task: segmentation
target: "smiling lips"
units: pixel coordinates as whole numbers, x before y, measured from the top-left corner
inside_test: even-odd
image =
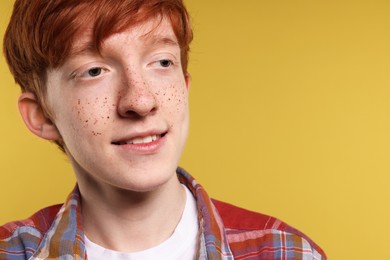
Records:
[[[137,137],[130,139],[130,140],[113,142],[113,144],[118,145],[135,144],[133,145],[142,144],[146,144],[151,143],[162,138],[165,134],[165,133],[163,134],[151,135],[143,137]]]

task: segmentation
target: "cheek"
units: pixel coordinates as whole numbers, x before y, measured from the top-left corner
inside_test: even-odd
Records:
[[[84,98],[79,98],[74,106],[73,104],[72,110],[70,114],[70,120],[72,129],[77,133],[83,133],[88,134],[94,136],[99,136],[104,134],[104,130],[107,124],[112,120],[112,116],[113,110],[115,106],[111,100],[103,95],[102,97]]]
[[[160,106],[166,111],[170,113],[174,117],[179,115],[186,111],[188,106],[188,91],[185,84],[181,80],[180,82],[170,83],[167,84],[164,89],[155,94],[159,98],[160,102]]]

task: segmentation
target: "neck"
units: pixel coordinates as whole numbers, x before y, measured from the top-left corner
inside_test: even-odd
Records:
[[[185,204],[185,192],[174,173],[170,180],[166,183],[152,191],[142,192],[136,192],[122,189],[105,184],[98,184],[89,179],[77,178],[82,199],[82,211],[84,231],[90,240],[108,249],[125,252],[134,252],[144,250],[160,244],[171,236],[180,220]]]

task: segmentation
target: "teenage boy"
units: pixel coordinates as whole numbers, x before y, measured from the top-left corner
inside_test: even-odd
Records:
[[[127,259],[326,259],[323,251],[306,236],[277,219],[244,210],[222,202],[210,199],[202,187],[186,172],[177,166],[187,137],[188,125],[188,97],[190,78],[187,69],[189,45],[192,39],[192,33],[187,12],[181,0],[17,0],[4,40],[4,53],[11,70],[22,91],[18,102],[21,115],[29,130],[40,137],[55,142],[68,155],[78,183],[63,205],[52,206],[39,211],[26,220],[13,222],[0,227],[0,259],[85,259]]]

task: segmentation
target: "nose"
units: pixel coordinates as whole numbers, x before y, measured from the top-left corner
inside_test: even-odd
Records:
[[[128,117],[137,118],[144,117],[148,115],[153,114],[157,109],[157,102],[156,98],[154,94],[151,90],[149,84],[141,77],[133,78],[122,83],[123,86],[121,91],[120,91],[117,109],[119,114],[123,117]]]

